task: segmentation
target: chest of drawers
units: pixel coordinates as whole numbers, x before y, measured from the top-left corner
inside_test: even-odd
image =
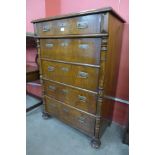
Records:
[[[113,104],[112,100],[115,96],[117,83],[117,79],[119,67],[122,33],[124,20],[111,8],[104,8],[102,9],[89,11],[60,16],[53,17],[35,20],[33,21],[37,43],[38,53],[39,57],[40,75],[42,86],[44,106],[43,117],[46,118],[53,116],[59,119],[65,123],[83,132],[92,138],[91,146],[97,148],[101,145],[100,138],[102,134],[111,121],[113,112]]]

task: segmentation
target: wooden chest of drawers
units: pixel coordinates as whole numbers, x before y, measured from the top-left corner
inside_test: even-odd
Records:
[[[117,79],[119,67],[122,33],[124,20],[111,8],[102,8],[104,9],[95,10],[54,17],[35,20],[33,21],[37,43],[40,68],[40,77],[43,88],[43,94],[44,106],[43,117],[47,118],[50,116],[54,116],[62,121],[79,130],[92,137],[91,146],[97,148],[101,145],[100,138],[103,132],[110,123],[112,118],[113,110],[113,106],[112,101],[115,96],[117,83]]]

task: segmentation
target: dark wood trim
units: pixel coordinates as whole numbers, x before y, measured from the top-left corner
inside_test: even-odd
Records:
[[[117,13],[116,12],[112,7],[107,7],[105,8],[98,9],[94,9],[87,11],[89,10],[82,11],[78,13],[71,13],[69,14],[56,16],[44,18],[38,19],[31,21],[32,23],[36,23],[45,21],[54,20],[60,19],[67,18],[75,17],[85,15],[95,14],[109,12],[111,13],[121,21],[123,22],[127,22]]]
[[[82,63],[70,62],[66,61],[56,60],[45,58],[41,58],[39,59],[51,62],[55,62],[67,64],[77,65],[89,67],[100,68],[100,65],[95,65]]]
[[[84,91],[95,94],[97,94],[99,93],[89,90],[78,87],[70,85],[56,81],[44,78],[43,76],[41,79],[44,80],[52,82],[66,86],[71,88],[80,90]]]
[[[61,38],[59,39],[63,38],[61,39],[66,38],[100,38],[100,37],[104,38],[105,36],[105,38],[109,36],[108,35],[107,33],[104,33],[100,34],[84,34],[80,35],[82,34],[78,35],[66,35],[52,36],[34,36],[34,38],[45,39],[54,39]]]
[[[86,135],[91,138],[92,138],[92,135],[88,132],[85,131],[78,127],[74,126],[65,120],[61,119],[56,116],[52,116],[54,115],[48,113],[50,119],[50,117],[53,117],[60,121],[60,122],[65,124],[66,125],[71,127],[79,132],[80,132]]]
[[[57,101],[55,102],[59,102],[59,103],[69,107],[78,111],[82,112],[95,118],[100,118],[102,116],[98,116],[87,112],[72,106],[63,102],[59,101],[54,98],[50,97],[46,95],[43,95],[43,97],[47,97],[47,98]]]

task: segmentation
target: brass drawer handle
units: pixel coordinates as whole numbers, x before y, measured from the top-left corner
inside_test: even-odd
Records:
[[[51,43],[46,43],[46,47],[48,48],[52,48],[54,45]]]
[[[81,44],[80,43],[79,48],[84,49],[88,49],[89,45],[87,44]]]
[[[42,25],[42,31],[44,32],[46,32],[50,31],[50,26],[48,25],[44,25],[43,27]]]
[[[84,96],[78,95],[79,100],[83,102],[86,102],[87,98]]]
[[[48,86],[48,89],[51,90],[55,90],[56,89],[55,86],[50,86],[52,85]]]
[[[54,71],[55,67],[49,66],[48,67],[48,71]]]
[[[67,113],[69,112],[69,110],[65,108],[62,110]]]
[[[82,124],[86,122],[83,120],[79,120],[81,119],[77,120]]]
[[[83,29],[88,28],[88,22],[86,21],[80,21],[82,22],[77,22],[77,28],[79,29]]]
[[[88,78],[88,73],[80,71],[78,73],[78,77],[83,78]]]
[[[69,91],[66,89],[62,89],[62,93],[64,94],[68,94]]]
[[[78,120],[81,124],[85,123],[85,118],[80,116],[79,118],[78,116]]]
[[[68,72],[69,70],[70,69],[66,67],[62,67],[61,70],[65,72]]]
[[[60,46],[64,47],[68,46],[68,43],[66,42],[64,42],[60,44],[62,45]]]

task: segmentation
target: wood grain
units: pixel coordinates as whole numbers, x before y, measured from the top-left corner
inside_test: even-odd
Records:
[[[68,106],[54,99],[47,97],[45,97],[46,104],[45,106],[46,110],[50,115],[58,117],[61,120],[78,129],[79,129],[84,132],[90,136],[93,136],[94,134],[95,117],[93,117],[91,116],[76,110],[75,110]]]
[[[81,39],[42,39],[40,40],[41,48],[41,58],[47,58],[57,60],[61,60],[69,62],[85,63],[90,64],[99,65],[100,55],[101,39],[99,38],[83,38]]]
[[[104,98],[105,95],[115,97],[117,84],[117,80],[119,69],[123,24],[124,20],[114,11],[110,7],[102,9],[71,14],[64,16],[59,16],[51,18],[46,18],[33,21],[35,30],[35,38],[37,38],[37,42],[40,68],[41,80],[43,86],[44,106],[44,113],[57,117],[64,122],[85,133],[93,138],[91,145],[97,149],[100,145],[100,137],[112,119],[113,115],[114,105],[109,99]]]
[[[43,77],[45,77],[45,78],[60,82],[75,86],[86,89],[94,91],[97,91],[98,82],[98,75],[99,69],[90,67],[81,66],[66,64],[58,63],[54,62],[42,61],[42,66],[43,64],[42,71]],[[82,73],[87,74],[86,78],[81,76],[80,77],[80,73]],[[49,71],[49,68],[52,68],[51,71]]]
[[[50,21],[60,19],[74,17],[88,15],[102,13],[110,12],[111,14],[119,20],[124,23],[126,21],[111,7],[103,7],[105,8],[95,9],[94,9],[83,11],[76,13],[72,13],[64,15],[55,16],[44,18],[33,20],[32,23],[34,23],[34,24],[39,22]]]
[[[96,112],[96,103],[97,95],[92,93],[90,93],[83,91],[75,89],[62,85],[47,81],[44,80],[43,83],[44,88],[45,92],[45,95],[49,96],[65,103],[90,113],[95,114]]]
[[[104,88],[104,95],[113,96],[114,98],[116,94],[117,82],[118,77],[120,60],[121,48],[122,39],[123,23],[118,20],[113,15],[109,14],[108,23],[109,26],[108,27],[109,36],[108,41],[108,45],[106,55],[105,73]],[[110,117],[112,118],[112,114],[113,110],[114,107],[109,104],[109,109],[107,106],[109,113],[111,113]],[[102,110],[102,114],[104,117],[104,115],[105,103],[103,103]],[[106,102],[106,99],[105,101],[102,102]],[[106,105],[108,105],[107,103]]]
[[[58,20],[44,22],[38,23],[36,25],[37,30],[37,34],[41,36],[48,36],[72,34],[88,34],[99,33],[100,31],[100,15],[88,15],[86,16],[78,17],[62,19]]]

